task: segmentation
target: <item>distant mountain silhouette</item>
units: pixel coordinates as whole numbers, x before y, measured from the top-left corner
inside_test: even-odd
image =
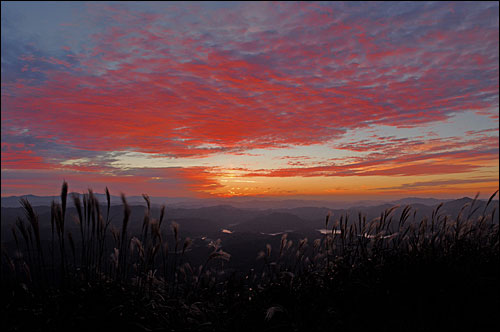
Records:
[[[296,231],[302,229],[307,228],[308,222],[295,215],[290,213],[272,212],[273,213],[266,214],[245,222],[235,225],[233,229],[239,232],[254,232],[273,233],[287,231]]]
[[[311,207],[311,206],[262,210],[258,209],[238,208],[228,205],[222,205],[191,208],[167,206],[165,213],[164,230],[171,233],[169,225],[174,221],[180,225],[180,231],[186,236],[221,236],[221,229],[228,229],[235,232],[224,236],[230,237],[240,233],[277,233],[291,230],[303,232],[307,230],[314,231],[324,227],[326,214],[331,213],[330,227],[343,216],[349,215],[349,222],[357,222],[359,213],[369,221],[380,216],[383,211],[396,205],[400,206],[392,213],[393,219],[398,220],[407,202],[415,199],[409,198],[390,203],[373,206],[362,206],[343,209],[332,209],[324,207]],[[470,205],[462,211],[463,217],[475,218],[482,214],[487,200],[476,200],[471,210],[473,199],[465,197],[460,199],[444,201],[439,213],[447,216],[455,219],[465,203]],[[1,221],[2,241],[7,237],[11,237],[10,227],[15,224],[17,217],[25,218],[25,214],[18,201],[19,197],[2,198]],[[35,211],[39,216],[41,232],[48,236],[50,232],[50,206],[44,202],[60,199],[56,196],[41,197],[29,195],[25,196],[35,207]],[[146,209],[144,203],[138,204],[128,200],[131,207],[130,231],[135,233],[141,229],[144,213]],[[409,221],[419,221],[425,217],[429,217],[438,204],[428,205],[420,203],[413,203]],[[67,222],[67,231],[79,232],[75,221],[77,215],[71,199],[68,199]],[[123,216],[123,206],[116,204],[111,207],[110,216],[115,227],[120,227]],[[498,217],[498,200],[494,200],[487,209],[487,215],[496,209]],[[105,217],[106,209],[105,205],[106,199],[100,194],[96,194],[102,206],[101,210]],[[154,205],[151,212],[151,218],[159,218],[159,205]],[[419,199],[428,204],[434,199]],[[18,207],[7,207],[12,204]],[[115,201],[120,198],[114,196]]]
[[[317,213],[314,209],[322,209],[326,211],[334,209],[356,209],[380,206],[384,204],[394,205],[421,204],[429,206],[435,206],[442,202],[454,201],[450,199],[423,198],[413,197],[408,197],[393,201],[375,201],[363,200],[351,202],[332,201],[324,200],[314,200],[263,198],[242,197],[224,198],[206,198],[202,199],[183,197],[158,197],[150,196],[151,204],[160,206],[164,204],[169,207],[176,208],[199,208],[219,206],[224,206],[241,209],[266,210],[274,209],[277,211],[311,208],[309,212]],[[50,206],[52,201],[60,202],[60,196],[47,196],[24,195],[20,196],[10,196],[1,198],[1,207],[20,207],[19,199],[22,197],[27,198],[33,206]],[[126,196],[127,202],[131,205],[140,205],[145,206],[146,204],[142,196]],[[111,195],[111,205],[122,205],[121,197],[117,195]],[[101,204],[106,204],[106,195],[101,193],[93,193]],[[72,201],[70,198],[68,204],[72,207]],[[73,194],[77,194],[83,196],[79,193],[70,193],[69,196]],[[307,219],[311,218],[303,216]]]
[[[21,206],[19,202],[20,198],[27,198],[33,206],[50,206],[53,201],[60,202],[60,196],[47,196],[25,195],[19,196],[10,196],[1,198],[1,207],[19,207]],[[191,205],[196,205],[196,199],[177,197],[150,197],[151,204],[160,205],[168,203],[170,205],[182,204],[187,201],[191,200],[193,204]],[[144,198],[141,196],[127,196],[126,198],[128,203],[136,205],[146,205]],[[121,205],[122,201],[120,196],[110,195],[111,205]],[[107,199],[105,194],[98,193],[94,193],[95,196],[101,204],[106,204]],[[74,194],[79,195],[81,199],[83,194],[74,192],[67,195],[70,197]],[[68,201],[72,206],[72,200],[70,199]]]
[[[391,203],[395,205],[404,205],[421,204],[431,206],[437,205],[441,203],[442,202],[450,201],[453,199],[442,199],[428,198],[408,197],[409,198],[405,198],[393,201]]]

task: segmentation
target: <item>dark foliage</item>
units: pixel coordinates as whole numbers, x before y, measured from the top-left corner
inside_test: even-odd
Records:
[[[62,204],[52,204],[52,238],[40,239],[38,217],[27,200],[21,201],[28,220],[18,219],[12,231],[16,244],[15,253],[2,248],[2,329],[9,331],[106,331],[112,330],[161,331],[357,331],[361,330],[400,331],[422,331],[489,330],[498,329],[500,259],[499,250],[499,226],[494,212],[472,218],[477,209],[475,200],[463,208],[454,220],[440,213],[439,205],[430,217],[413,222],[411,207],[404,208],[399,216],[394,216],[394,208],[388,209],[377,219],[368,222],[361,214],[355,221],[345,215],[336,220],[327,216],[324,224],[330,232],[319,239],[294,241],[283,234],[279,247],[268,245],[258,255],[253,269],[242,271],[224,268],[224,263],[231,259],[238,259],[223,250],[220,241],[211,242],[206,257],[199,266],[192,266],[185,256],[193,241],[189,238],[181,239],[178,225],[161,225],[167,212],[163,207],[157,221],[151,213],[149,196],[143,195],[148,207],[138,235],[129,234],[130,209],[123,195],[124,218],[120,227],[114,227],[109,216],[109,192],[106,215],[102,215],[96,198],[91,191],[83,197],[83,207],[79,197],[72,197],[78,212],[79,235],[65,232],[67,184],[63,184],[61,196]]]

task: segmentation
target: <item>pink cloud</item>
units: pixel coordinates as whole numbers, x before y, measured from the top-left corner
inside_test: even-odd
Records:
[[[498,37],[494,34],[476,29],[461,32],[433,31],[412,47],[397,47],[388,39],[386,25],[365,18],[347,25],[337,20],[327,8],[302,4],[300,17],[293,17],[295,23],[316,22],[309,30],[321,33],[310,45],[304,32],[297,32],[297,37],[286,34],[269,36],[259,33],[258,50],[268,50],[267,55],[276,58],[268,63],[251,61],[242,56],[206,46],[202,36],[196,39],[153,26],[162,16],[128,11],[119,6],[106,6],[116,24],[95,36],[94,57],[75,54],[80,59],[79,71],[69,70],[72,66],[66,61],[52,57],[40,60],[65,67],[46,70],[47,80],[37,86],[16,86],[15,95],[5,96],[9,111],[3,112],[10,121],[33,127],[42,135],[48,132],[57,132],[62,141],[79,148],[110,150],[133,149],[144,152],[159,152],[180,155],[213,153],[217,150],[196,149],[204,143],[217,144],[226,149],[234,149],[242,145],[252,148],[284,145],[308,145],[341,136],[344,132],[376,123],[401,127],[409,127],[446,118],[449,113],[467,109],[484,110],[492,106],[492,101],[479,98],[475,90],[459,94],[464,88],[479,85],[483,90],[487,88],[476,79],[455,78],[451,74],[467,60],[467,66],[479,70],[490,67],[492,59],[476,53],[470,63],[468,59],[454,59],[453,49],[428,50],[424,47],[434,41],[455,45]],[[344,61],[361,50],[366,53],[363,61],[355,66],[351,64],[331,67],[331,63]],[[398,63],[417,58],[422,62],[417,65],[378,65],[379,60],[396,57]],[[349,42],[337,44],[351,29],[362,46],[360,50]],[[228,47],[235,50],[244,49],[244,44],[235,39],[228,42]],[[340,46],[345,55],[339,56],[324,50]],[[332,78],[346,82],[334,89],[327,84]],[[425,65],[429,57],[441,63],[439,67]],[[419,75],[419,80],[399,80],[404,75]],[[377,34],[369,33],[366,26],[376,25]],[[32,54],[22,58],[30,63],[35,60]],[[149,22],[138,28],[133,22]],[[150,54],[146,61],[143,54]]]

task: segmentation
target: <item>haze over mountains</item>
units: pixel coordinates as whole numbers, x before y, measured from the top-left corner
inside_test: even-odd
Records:
[[[151,197],[152,209],[152,218],[158,218],[160,206],[165,203],[166,207],[166,217],[169,222],[175,221],[180,224],[182,230],[192,235],[215,234],[225,230],[227,235],[231,232],[250,232],[277,233],[287,231],[299,231],[316,230],[323,227],[326,214],[332,214],[332,221],[348,214],[353,219],[357,219],[359,214],[366,217],[368,221],[378,217],[385,210],[394,206],[399,206],[393,214],[397,219],[406,205],[412,206],[412,215],[417,221],[426,216],[430,216],[438,204],[443,203],[440,213],[455,218],[465,204],[470,204],[474,200],[468,197],[452,200],[442,200],[431,198],[419,198],[411,197],[389,202],[381,202],[367,201],[353,203],[303,200],[225,199],[198,199]],[[23,218],[24,214],[19,202],[20,196],[1,197],[2,218],[2,228],[9,224],[13,224],[18,216]],[[61,197],[55,196],[40,196],[28,195],[23,197],[27,198],[40,216],[42,226],[50,226],[50,205],[53,200],[59,202]],[[132,209],[131,226],[140,225],[145,211],[146,204],[143,197],[131,196],[126,199]],[[123,211],[121,198],[117,196],[111,196],[111,205],[110,215],[116,223],[120,223]],[[493,200],[485,212],[486,200],[477,200],[474,204],[475,211],[472,216],[482,213],[492,213],[494,209],[498,210],[498,200]],[[70,219],[76,217],[76,212],[70,195],[68,199],[68,213]],[[102,194],[95,194],[101,205],[106,206],[106,196]]]
[[[246,197],[218,198],[207,198],[201,199],[185,197],[150,197],[151,204],[156,205],[165,205],[169,207],[176,207],[193,208],[214,206],[221,205],[229,205],[238,208],[263,209],[284,208],[311,207],[325,207],[338,209],[363,206],[372,206],[381,205],[386,203],[398,205],[407,204],[414,204],[435,205],[445,201],[450,201],[453,199],[443,199],[411,197],[395,200],[366,200],[352,201],[332,200],[320,199],[322,200],[302,199],[270,198]],[[50,206],[53,201],[60,202],[60,196],[47,196],[24,195],[20,196],[10,196],[1,198],[1,207],[20,207],[19,199],[23,197],[28,199],[33,206]],[[146,205],[143,196],[126,196],[127,202],[132,205]],[[111,205],[121,205],[122,203],[120,196],[111,195]],[[106,203],[106,194],[94,193],[97,199],[102,203]],[[68,195],[77,194],[81,196],[79,193],[71,193]]]
[[[360,215],[368,221],[374,220],[387,209],[397,206],[392,215],[398,221],[406,204],[412,207],[409,222],[419,222],[426,217],[430,218],[434,209],[442,202],[443,206],[439,210],[440,215],[456,218],[464,205],[469,204],[464,210],[465,219],[470,213],[471,218],[476,218],[482,214],[494,213],[498,222],[498,200],[493,200],[485,210],[487,200],[476,200],[471,210],[473,199],[466,197],[454,200],[442,200],[430,198],[406,198],[391,202],[359,202],[356,206],[352,203],[346,206],[339,202],[296,200],[246,200],[242,199],[200,200],[177,198],[152,198],[151,218],[159,219],[160,213],[160,204],[166,202],[165,220],[162,229],[167,239],[172,242],[173,234],[170,225],[174,222],[179,225],[181,236],[194,239],[189,255],[195,262],[200,257],[205,257],[208,243],[221,238],[225,250],[234,255],[235,259],[231,261],[231,266],[237,268],[251,267],[255,262],[256,254],[270,243],[274,249],[280,245],[281,234],[287,233],[289,238],[296,242],[303,237],[313,240],[322,236],[321,231],[325,226],[325,216],[331,215],[329,229],[341,218],[349,216],[348,223],[357,222]],[[14,243],[11,230],[15,225],[17,218],[25,218],[25,213],[19,204],[20,197],[6,197],[1,199],[1,238],[4,245],[12,247]],[[51,211],[50,204],[52,200],[59,201],[60,197],[42,197],[30,195],[24,196],[30,201],[39,217],[41,238],[49,239],[51,232]],[[140,234],[146,207],[144,199],[137,196],[127,198],[131,211],[129,230],[131,236]],[[123,208],[120,197],[111,196],[110,216],[113,227],[120,228],[123,218]],[[77,213],[72,199],[68,196],[68,208],[66,212],[66,231],[78,235]],[[101,212],[106,219],[106,195],[96,194],[101,206]]]

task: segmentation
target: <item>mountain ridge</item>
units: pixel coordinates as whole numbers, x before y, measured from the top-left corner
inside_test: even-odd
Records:
[[[245,200],[238,198],[199,198],[177,197],[161,197],[149,196],[152,205],[165,205],[169,207],[175,207],[194,208],[216,206],[229,206],[235,208],[246,209],[244,208],[261,210],[276,209],[311,208],[339,209],[346,208],[357,208],[375,206],[386,204],[396,205],[421,204],[428,206],[435,206],[442,202],[448,202],[460,199],[464,199],[473,200],[469,197],[465,197],[453,199],[441,199],[429,197],[425,198],[415,197],[407,197],[395,200],[376,201],[374,200],[364,200],[347,202],[341,201],[316,200],[282,199],[270,198],[269,200],[258,198],[249,198]],[[1,207],[21,207],[20,198],[27,198],[32,206],[50,206],[53,201],[60,202],[60,196],[41,196],[30,194],[25,195],[1,197]],[[130,196],[126,198],[129,205],[140,205],[145,206],[146,202],[142,196]],[[122,201],[120,196],[110,195],[111,201],[111,205],[122,205]],[[101,204],[106,204],[107,200],[105,194],[95,193],[94,194]],[[76,193],[82,199],[82,194],[74,192],[67,195],[70,196]],[[73,200],[69,199],[70,205]]]

